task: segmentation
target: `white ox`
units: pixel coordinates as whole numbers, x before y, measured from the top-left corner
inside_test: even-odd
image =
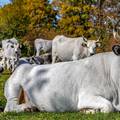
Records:
[[[120,30],[120,20],[118,19],[116,19],[116,20],[108,16],[106,17],[112,22],[113,30],[113,36],[115,40],[119,41],[120,39],[120,35],[118,34],[118,30]]]
[[[62,61],[67,61],[76,60],[90,56],[96,53],[96,47],[99,47],[100,45],[100,44],[99,40],[95,41],[96,40],[87,40],[86,38],[82,37],[70,38],[66,37],[63,35],[59,35],[57,36],[53,39],[52,46],[52,63],[55,63],[57,59],[60,59]]]
[[[14,71],[15,67],[15,63],[19,58],[21,54],[20,46],[18,42],[15,38],[11,38],[11,39],[2,40],[2,49],[3,57],[2,58],[7,67],[7,69],[11,69],[11,71]]]
[[[120,111],[120,55],[120,46],[116,44],[113,48],[113,52],[100,53],[87,58],[76,61],[64,62],[48,65],[22,65],[16,69],[7,81],[5,85],[4,93],[7,100],[6,106],[4,110],[6,112],[16,111],[17,112],[23,111],[28,108],[31,109],[35,107],[39,109],[39,111],[57,112],[72,111],[80,111],[84,110],[87,112],[91,111],[96,112],[98,111],[105,112]],[[22,104],[18,104],[21,88],[25,91],[27,98],[28,96],[28,101]]]
[[[39,56],[42,51],[44,52],[51,53],[52,49],[52,42],[53,41],[49,40],[39,38],[34,41],[34,45],[36,52],[36,56]]]

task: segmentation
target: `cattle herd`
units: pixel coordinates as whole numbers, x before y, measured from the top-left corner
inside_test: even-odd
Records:
[[[99,38],[98,40],[87,40],[87,39],[83,37],[71,38],[66,37],[62,35],[57,35],[53,40],[37,39],[34,41],[34,45],[36,53],[36,54],[30,57],[21,57],[21,46],[19,42],[14,38],[3,40],[1,41],[0,58],[1,59],[0,64],[0,72],[3,72],[4,69],[7,69],[11,71],[12,72],[20,65],[25,63],[34,64],[47,64],[54,63],[60,61],[65,61],[78,60],[95,54],[96,52],[96,48],[100,46]],[[40,54],[43,53],[45,54]]]
[[[120,49],[120,45],[114,45],[111,52],[100,53],[96,54],[96,48],[101,46],[100,40],[89,40],[83,36],[82,37],[70,38],[63,35],[57,35],[53,40],[37,39],[34,42],[36,53],[34,56],[26,57],[21,57],[21,46],[19,42],[14,38],[9,39],[1,41],[1,45],[0,58],[1,58],[0,65],[0,71],[1,75],[5,69],[9,69],[12,73],[8,80],[6,81],[4,89],[4,94],[7,100],[4,112],[9,112],[14,111],[18,112],[39,110],[40,111],[55,112],[76,111],[80,111],[88,113],[91,112],[93,113],[98,112],[105,112],[120,111]],[[24,101],[24,103],[21,103],[21,94]]]

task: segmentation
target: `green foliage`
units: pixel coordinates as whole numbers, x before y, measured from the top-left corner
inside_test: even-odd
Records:
[[[14,37],[12,36],[19,38],[23,37],[26,34],[27,30],[28,21],[27,16],[24,15],[24,11],[25,12],[23,8],[22,4],[14,3],[13,4],[9,4],[0,9],[1,12],[0,13],[1,18],[0,21],[0,39],[9,38]]]
[[[21,113],[17,113],[13,112],[9,113],[5,113],[1,112],[0,115],[0,120],[29,120],[27,119],[32,120],[119,120],[120,116],[120,114],[118,113],[114,113],[106,114],[102,113],[90,114],[86,114],[78,112],[71,112],[59,113],[55,113],[41,112],[43,113],[39,112],[34,112],[26,113],[28,112]],[[0,106],[5,106],[6,102],[5,98],[3,94],[4,85],[6,80],[7,80],[10,75],[11,74],[7,71],[5,71],[0,77]]]
[[[45,0],[12,0],[12,3],[4,6],[5,7],[0,8],[0,40],[7,38],[15,37],[18,38],[22,39],[27,36],[32,32],[34,36],[32,37],[33,39],[37,37],[44,28],[50,29],[53,27],[53,23],[56,13],[52,8],[51,4],[47,3],[49,2]],[[30,40],[28,39],[27,39],[28,41]],[[34,32],[36,33],[33,33]]]
[[[112,18],[117,18],[119,11],[119,7],[116,12],[111,12],[109,11],[105,12],[104,9],[110,7],[115,9],[118,4],[119,0],[110,1],[110,0],[104,1],[106,0],[52,0],[52,4],[49,4],[49,0],[10,0],[13,2],[0,8],[0,40],[7,38],[15,37],[20,39],[21,43],[26,44],[26,40],[27,42],[28,49],[33,47],[33,41],[37,38],[39,37],[48,39],[52,39],[58,34],[63,34],[67,36],[74,37],[80,36],[83,35],[88,38],[93,37],[97,38],[101,35],[101,41],[103,45],[102,51],[105,51],[105,47],[106,47],[109,41],[108,40],[111,36],[112,35],[107,32],[112,30],[112,24],[107,20],[107,16],[114,17]],[[105,21],[109,23],[105,24]]]
[[[70,0],[64,1],[66,0],[62,0],[58,1],[60,2],[56,1],[58,4],[60,11],[59,9],[59,14],[61,17],[61,18],[58,22],[58,28],[63,32],[61,33],[69,36],[80,36],[84,34],[85,35],[90,34],[89,32],[90,30],[93,26],[92,22],[90,20],[90,14],[91,16],[90,11],[94,10],[92,11],[94,12],[95,7],[90,4],[85,3],[83,0]]]

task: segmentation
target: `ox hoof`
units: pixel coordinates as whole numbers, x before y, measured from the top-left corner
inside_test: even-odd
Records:
[[[39,110],[35,107],[31,107],[33,108],[25,108],[24,111],[27,112],[38,112]]]
[[[98,112],[100,112],[100,110],[98,109],[85,108],[84,108],[79,111],[87,114],[94,114]]]

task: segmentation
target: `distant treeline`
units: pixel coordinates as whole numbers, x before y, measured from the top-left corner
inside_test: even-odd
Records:
[[[115,19],[118,18],[118,14],[120,11],[118,4],[120,4],[119,0],[65,0],[15,0],[11,0],[11,3],[4,6],[0,8],[0,40],[4,39],[9,38],[15,37],[20,40],[21,43],[27,46],[33,46],[33,41],[37,38],[53,39],[57,34],[62,34],[66,36],[72,37],[76,37],[84,35],[86,37],[90,39],[97,39],[100,35],[101,37],[102,47],[100,51],[109,51],[113,42],[111,44],[110,38],[112,38],[112,23],[108,20],[107,16],[114,17]]]

